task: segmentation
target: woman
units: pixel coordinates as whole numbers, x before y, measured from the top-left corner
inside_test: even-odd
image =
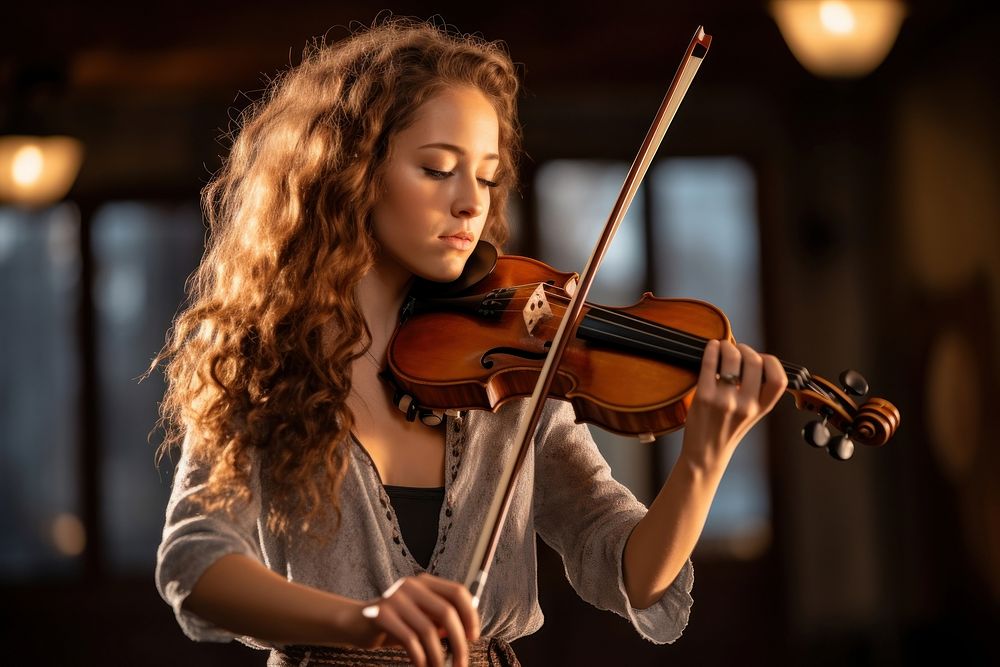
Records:
[[[439,427],[405,420],[378,376],[404,298],[413,278],[450,282],[460,275],[478,240],[505,241],[505,202],[515,179],[518,139],[515,68],[500,46],[412,22],[392,20],[330,46],[317,45],[300,64],[274,82],[267,97],[246,114],[230,155],[202,197],[212,232],[206,254],[192,281],[190,299],[155,364],[167,360],[168,389],[161,412],[169,434],[160,452],[184,440],[157,563],[157,586],[190,638],[242,642],[272,650],[269,664],[372,664],[407,657],[417,665],[442,665],[449,651],[457,664],[517,664],[507,643],[541,626],[534,572],[535,532],[562,555],[570,581],[583,599],[628,618],[643,637],[661,643],[677,639],[687,622],[693,576],[689,559],[724,469],[743,434],[775,405],[787,382],[777,359],[728,342],[711,342],[707,348],[678,463],[648,511],[611,477],[585,426],[575,424],[569,404],[551,400],[546,407],[477,610],[461,584],[501,466],[526,402],[514,400],[495,413],[478,411],[449,416]]]

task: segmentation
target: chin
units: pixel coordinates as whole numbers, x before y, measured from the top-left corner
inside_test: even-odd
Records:
[[[462,268],[456,270],[438,271],[422,275],[420,276],[430,281],[442,283],[449,283],[455,281],[461,276]]]
[[[464,268],[467,258],[463,258],[459,261],[449,262],[445,262],[432,267],[420,267],[424,270],[418,270],[414,272],[418,277],[434,282],[445,283],[452,282],[460,277]]]

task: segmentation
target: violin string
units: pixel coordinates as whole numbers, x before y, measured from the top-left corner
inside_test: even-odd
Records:
[[[664,331],[667,337],[677,340],[682,338],[690,341],[691,345],[695,346],[702,352],[708,339],[640,318],[631,314],[609,309],[592,304],[589,312],[597,312],[606,314],[616,318],[627,319],[642,325],[655,328],[644,332],[650,335],[657,335],[655,331]],[[807,369],[803,366],[782,360],[779,360],[785,370],[793,374],[804,373],[808,375]],[[552,294],[557,301],[566,298],[558,294]]]
[[[643,333],[647,336],[660,339],[669,343],[680,345],[686,351],[679,351],[668,347],[660,346],[667,352],[692,361],[700,360],[708,339],[681,331],[643,319],[633,315],[592,305],[587,317],[592,317],[597,321],[622,327],[626,329]],[[807,372],[805,368],[779,359],[790,380],[797,378],[804,381],[802,374]],[[639,325],[641,329],[613,321],[616,319],[631,321]],[[554,301],[558,303],[566,298],[559,294],[553,294]],[[603,314],[605,318],[594,316],[594,312]],[[625,340],[629,339],[624,336],[618,336]],[[687,352],[692,349],[695,353]]]
[[[665,347],[665,351],[679,357],[694,361],[700,360],[707,340],[703,338],[645,320],[632,315],[604,309],[600,307],[596,307],[596,311],[613,317],[603,319],[594,317],[599,321],[609,324],[616,325],[632,331],[640,331],[648,336],[659,338],[668,342],[678,344],[682,347],[689,350],[693,347],[698,353],[692,354]],[[810,388],[818,394],[831,398],[826,390],[813,381],[808,371],[805,367],[778,359],[789,380],[798,380],[802,385]],[[612,321],[615,318],[627,319],[651,327],[652,329],[642,330]],[[684,339],[698,342],[689,344],[678,339]],[[617,336],[625,340],[629,340],[627,336]],[[662,330],[663,336],[657,333]]]
[[[692,334],[680,331],[671,327],[646,320],[630,314],[608,309],[597,305],[590,305],[587,316],[603,323],[620,326],[626,329],[644,334],[650,337],[676,343],[684,347],[698,352],[700,356],[708,339]],[[557,293],[551,295],[556,304],[560,305],[567,298]],[[636,326],[630,326],[622,322],[632,322]]]
[[[641,318],[592,305],[581,326],[585,325],[588,318],[592,321],[617,327],[620,331],[631,332],[643,336],[646,342],[657,346],[661,351],[679,358],[695,362],[701,359],[707,339],[683,333],[666,326],[650,322]],[[633,340],[626,335],[615,335],[615,337],[625,340]],[[602,330],[602,334],[611,335],[606,331]]]
[[[678,358],[696,362],[700,359],[705,345],[692,345],[658,333],[666,327],[639,318],[631,317],[621,317],[635,322],[644,328],[642,329],[613,321],[614,316],[620,316],[620,313],[610,313],[599,307],[591,306],[591,310],[581,323],[581,327],[586,331],[586,319],[589,318],[593,321],[611,325],[621,330],[626,330],[645,335],[646,341],[664,352]],[[637,339],[624,335],[603,330],[601,335],[617,338],[623,341],[633,342]],[[555,315],[562,315],[559,312],[561,304],[557,303]],[[600,317],[601,312],[612,317]],[[508,310],[519,310],[514,307]],[[675,343],[671,348],[670,343]]]
[[[694,363],[701,360],[706,345],[709,339],[641,318],[632,314],[592,304],[580,327],[584,327],[587,317],[593,321],[643,335],[646,342],[668,355]],[[808,388],[831,403],[838,400],[830,391],[816,382],[806,367],[778,359],[790,382],[795,382],[803,389]],[[553,313],[560,317],[565,314],[571,297],[565,296],[558,287],[541,282],[548,299],[554,304]],[[636,340],[623,334],[601,330],[601,336],[616,338],[628,342]],[[539,283],[529,283],[509,287],[518,291],[530,288],[533,292]],[[527,303],[529,297],[517,297],[510,299],[509,304]],[[523,306],[517,307],[506,306],[500,310],[504,312],[523,310]]]
[[[809,387],[817,393],[832,400],[829,394],[825,389],[818,385],[809,377],[808,372],[804,367],[798,367],[793,364],[788,364],[785,362],[781,362],[787,376],[789,376],[789,380],[796,379],[804,386]],[[694,362],[699,362],[701,359],[701,354],[691,354],[681,350],[664,346],[660,346],[661,350],[670,354],[677,358],[688,360]],[[624,341],[629,341],[634,340],[623,334],[601,331],[602,335],[606,337],[617,338]],[[619,324],[621,328],[636,331],[635,328]],[[634,318],[644,322],[649,322],[640,318]],[[668,337],[660,336],[666,340],[670,340]],[[797,371],[789,367],[795,367],[800,370]],[[613,322],[607,322],[605,319],[605,323],[616,324]],[[615,315],[620,315],[620,313],[615,313]],[[581,323],[582,328],[585,323]],[[654,323],[650,323],[660,327]]]
[[[640,318],[631,314],[605,308],[598,305],[590,304],[589,313],[600,313],[616,318],[632,321],[641,326],[650,327],[642,332],[652,336],[658,336],[659,331],[665,332],[667,338],[679,341],[686,339],[688,344],[702,352],[708,339]],[[542,282],[543,288],[552,300],[559,305],[568,304],[569,298],[558,292],[556,287]],[[785,370],[795,374],[803,372],[808,373],[807,369],[803,366],[780,360]],[[538,283],[530,283],[511,287],[517,289],[536,287]],[[527,297],[520,297],[511,301],[527,301]],[[520,310],[523,308],[504,308],[503,311]],[[615,324],[610,320],[602,320],[606,323]]]
[[[708,339],[647,320],[628,313],[624,313],[597,305],[590,305],[587,316],[598,322],[611,325],[642,334],[646,337],[662,341],[659,346],[663,352],[685,360],[694,361],[700,360]],[[798,380],[804,387],[808,387],[817,393],[830,398],[826,390],[814,382],[807,369],[803,366],[782,360],[779,360],[790,380]],[[570,298],[558,292],[556,287],[542,283],[548,298],[563,310],[563,315]],[[516,290],[537,287],[537,283],[530,283],[510,287]],[[605,331],[603,335],[612,335],[626,341],[631,340],[627,336],[611,334]],[[511,300],[511,303],[526,301],[530,297],[519,297]],[[502,311],[522,310],[524,308],[506,307]],[[638,326],[630,326],[623,322],[631,322]]]
[[[694,349],[702,354],[708,339],[681,331],[626,313],[597,306],[591,306],[588,316],[595,320],[624,327],[633,331],[638,331],[648,336],[679,343],[690,349]],[[797,365],[782,361],[783,366],[787,372],[794,374],[806,370]],[[613,320],[625,320],[633,322],[643,328],[632,327]],[[566,297],[556,294],[553,299],[558,303]],[[599,317],[593,313],[604,314],[604,318]]]
[[[687,339],[689,345],[702,352],[708,339],[681,331],[625,313],[608,309],[592,304],[589,308],[589,313],[600,313],[610,317],[635,322],[638,326],[648,327],[643,333],[652,336],[660,336],[659,331],[667,332],[675,340]],[[543,284],[551,300],[560,305],[568,304],[569,298],[551,290],[559,289],[551,285]],[[614,324],[613,320],[602,320],[594,315],[594,319],[607,323]],[[522,310],[521,307],[502,309],[505,311]],[[511,301],[514,302],[521,301],[522,296]],[[533,286],[530,284],[519,286],[525,288]],[[632,328],[637,332],[641,329]],[[522,298],[526,301],[527,297]]]
[[[693,362],[697,362],[701,359],[701,355],[691,354],[687,353],[681,350],[671,349],[661,346],[660,350],[668,353],[675,358]],[[616,338],[625,341],[633,340],[627,336],[613,332],[601,331],[602,336],[607,337]]]
[[[599,323],[611,325],[621,331],[638,333],[643,335],[647,338],[657,342],[659,347],[666,352],[693,361],[698,361],[702,358],[707,341],[688,342],[684,337],[675,335],[675,332],[666,327],[659,331],[641,326],[633,326],[621,321],[614,315],[599,312],[597,316],[588,312],[588,317]],[[628,335],[620,335],[619,337],[628,340]]]
[[[597,321],[641,333],[649,337],[680,345],[683,349],[696,351],[696,355],[686,351],[680,351],[660,345],[664,351],[693,361],[700,359],[708,339],[684,332],[619,311],[606,309],[600,306],[591,305],[588,316]],[[807,372],[804,367],[782,361],[783,368],[789,376],[799,376],[803,371]],[[556,293],[551,295],[552,301],[561,307],[561,302],[567,300],[566,296]],[[629,326],[614,320],[624,320],[634,322],[642,328]],[[630,340],[624,336],[618,336],[624,340]],[[517,310],[515,307],[506,310]],[[603,319],[596,314],[604,315]]]
[[[631,321],[641,326],[650,327],[644,331],[647,335],[658,336],[659,332],[663,332],[663,338],[680,342],[686,341],[689,346],[697,349],[699,353],[703,353],[705,344],[707,344],[708,339],[640,318],[630,314],[604,308],[600,306],[591,305],[589,313],[598,312],[612,317]],[[779,360],[786,371],[792,374],[808,373],[805,367],[782,360]],[[559,294],[553,294],[554,299],[558,302],[566,298]],[[607,323],[615,323],[609,320],[602,320]]]

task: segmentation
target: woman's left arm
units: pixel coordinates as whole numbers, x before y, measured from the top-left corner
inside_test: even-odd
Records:
[[[747,345],[735,345],[728,341],[710,341],[706,347],[694,398],[687,417],[681,453],[668,479],[645,515],[635,527],[628,539],[623,554],[623,577],[630,604],[637,609],[644,609],[657,602],[682,570],[700,536],[717,488],[736,447],[749,429],[774,407],[787,386],[787,377],[778,359],[770,355],[760,355]]]

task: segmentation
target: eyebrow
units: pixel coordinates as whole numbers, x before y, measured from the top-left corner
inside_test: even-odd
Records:
[[[434,148],[446,150],[454,153],[460,156],[466,155],[466,151],[460,147],[452,144],[444,143],[429,143],[419,147],[419,149],[430,148]],[[484,156],[484,160],[499,160],[499,154],[491,153]]]

